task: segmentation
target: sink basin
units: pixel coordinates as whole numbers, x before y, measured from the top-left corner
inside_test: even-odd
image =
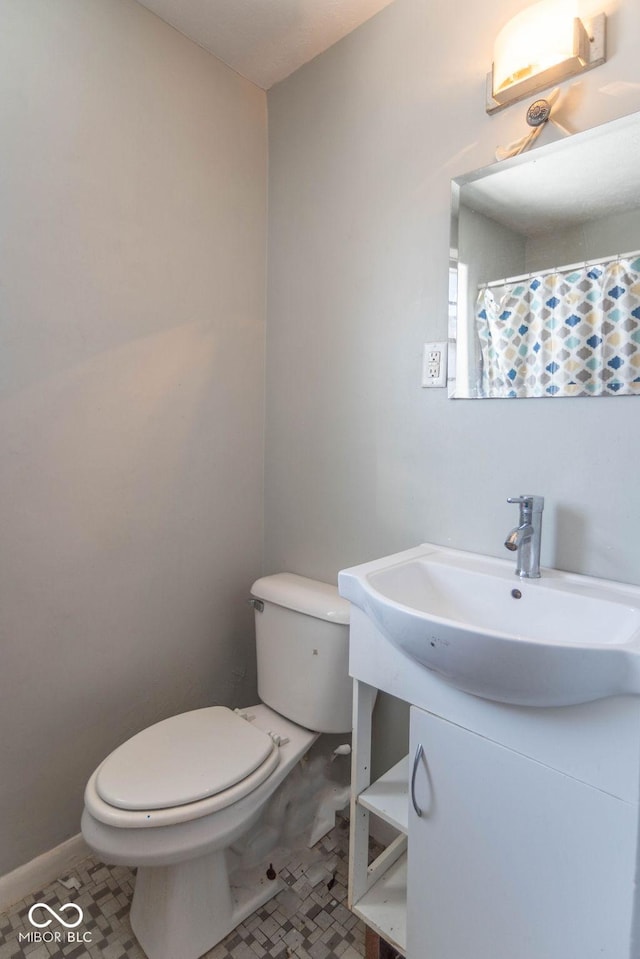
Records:
[[[449,683],[466,692],[499,702],[532,706],[557,706],[577,704],[615,695],[640,693],[640,588],[546,568],[539,580],[521,580],[515,576],[512,562],[423,543],[420,547],[340,572],[339,593],[365,612],[383,636],[416,662],[436,672]]]

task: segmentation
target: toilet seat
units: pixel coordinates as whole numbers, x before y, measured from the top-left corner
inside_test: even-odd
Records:
[[[209,707],[172,717],[144,730],[117,748],[98,768],[87,785],[85,801],[90,812],[98,821],[126,828],[166,825],[200,818],[234,803],[252,791],[270,775],[279,763],[278,747],[269,734],[250,723],[247,719],[225,707]]]

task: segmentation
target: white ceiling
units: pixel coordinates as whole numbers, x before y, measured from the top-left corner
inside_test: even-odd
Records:
[[[562,229],[605,216],[638,209],[640,201],[640,124],[635,113],[546,146],[471,174],[462,191],[462,203],[525,236],[533,236],[556,229]]]
[[[143,5],[239,73],[264,89],[268,89],[325,50],[389,4],[392,0],[137,0]]]

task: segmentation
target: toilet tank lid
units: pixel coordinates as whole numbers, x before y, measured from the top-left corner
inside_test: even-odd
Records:
[[[253,584],[251,591],[253,597],[317,618],[340,624],[349,624],[350,603],[341,597],[336,586],[286,572],[262,577]]]

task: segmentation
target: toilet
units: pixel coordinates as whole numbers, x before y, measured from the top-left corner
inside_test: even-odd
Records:
[[[162,721],[137,734],[112,752],[91,776],[86,789],[81,831],[90,848],[104,861],[138,868],[130,916],[132,929],[149,959],[196,959],[225,937],[228,933],[281,889],[262,872],[252,880],[233,885],[229,872],[230,847],[258,822],[270,798],[301,760],[321,733],[350,733],[352,686],[348,673],[348,637],[349,605],[332,586],[288,572],[260,578],[250,590],[255,613],[259,704],[235,711],[221,705],[198,709]]]

